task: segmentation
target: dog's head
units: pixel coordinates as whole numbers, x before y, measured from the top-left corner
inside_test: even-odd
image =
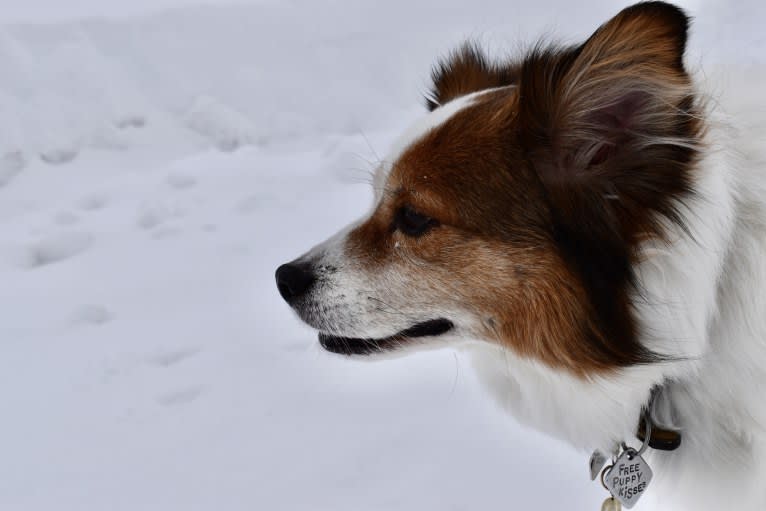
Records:
[[[693,175],[702,126],[683,61],[688,20],[681,10],[658,1],[629,7],[601,27],[582,45],[564,48],[539,46],[517,61],[492,64],[474,46],[465,46],[436,67],[428,115],[405,133],[375,175],[376,204],[370,214],[296,260],[277,269],[279,292],[305,322],[320,331],[319,342],[328,350],[352,356],[441,343],[445,340],[472,339],[496,345],[535,365],[586,380],[630,367],[662,362],[668,354],[655,352],[644,342],[634,303],[639,290],[635,271],[645,243],[663,239],[667,226],[684,224],[680,206],[693,189]]]

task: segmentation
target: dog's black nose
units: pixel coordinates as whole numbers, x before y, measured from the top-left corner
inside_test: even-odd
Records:
[[[311,286],[316,281],[316,277],[312,271],[310,264],[304,263],[287,263],[278,268],[275,275],[278,289],[282,297],[290,304],[296,299],[305,293]]]

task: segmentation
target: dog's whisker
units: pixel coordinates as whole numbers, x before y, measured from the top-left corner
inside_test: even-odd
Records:
[[[364,132],[361,128],[358,128],[358,130],[361,135],[365,141],[368,147],[374,156],[377,160],[378,165],[379,164],[383,161],[375,150],[370,141]]]
[[[404,312],[389,304],[382,300],[368,295],[367,299],[370,301],[376,302],[388,308],[390,310],[385,311],[381,308],[378,309],[382,311],[391,314],[407,315]]]

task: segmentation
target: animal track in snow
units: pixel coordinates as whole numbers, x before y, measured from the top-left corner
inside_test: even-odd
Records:
[[[158,367],[166,368],[175,365],[195,356],[201,351],[197,348],[179,348],[181,349],[167,351],[159,354],[151,358],[150,362]]]
[[[193,131],[208,138],[217,149],[226,152],[232,152],[244,145],[257,145],[262,142],[259,132],[251,120],[244,114],[213,97],[207,96],[198,96],[194,101],[184,116],[186,125]]]
[[[12,181],[23,169],[26,165],[24,154],[20,151],[12,151],[0,156],[0,188],[4,187]]]
[[[205,388],[201,385],[195,385],[160,395],[157,399],[158,403],[165,406],[172,406],[185,404],[196,400],[202,393]]]
[[[86,196],[77,201],[77,205],[81,210],[90,211],[102,209],[108,202],[107,197],[102,194],[95,193]]]
[[[22,265],[29,268],[35,268],[63,261],[84,252],[92,243],[92,238],[90,234],[79,232],[67,232],[43,239],[27,247],[23,255]]]
[[[71,225],[79,222],[79,217],[73,213],[68,211],[61,211],[54,216],[53,220],[56,224],[64,226],[65,225]]]
[[[78,307],[71,315],[71,322],[74,324],[81,324],[100,325],[106,323],[111,320],[111,316],[108,310],[104,307],[100,305],[86,304]]]
[[[143,128],[146,124],[146,118],[139,116],[127,116],[120,119],[115,122],[115,126],[120,129],[137,128]]]
[[[145,204],[139,209],[137,221],[137,225],[144,229],[152,229],[164,223],[168,220],[179,215],[179,211],[174,211],[164,204],[152,203]]]
[[[257,195],[250,195],[240,200],[233,209],[238,213],[243,214],[249,214],[254,212],[261,208],[263,204],[263,198]]]
[[[194,177],[186,174],[178,173],[172,173],[167,176],[165,181],[167,185],[173,188],[178,190],[190,188],[196,185],[197,181]]]
[[[77,150],[71,149],[56,149],[42,152],[40,155],[41,160],[49,164],[56,165],[68,163],[74,159],[78,154]]]

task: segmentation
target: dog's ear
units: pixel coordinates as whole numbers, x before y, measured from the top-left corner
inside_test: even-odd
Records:
[[[552,214],[552,234],[566,261],[581,278],[599,320],[599,337],[628,360],[651,361],[662,357],[645,352],[638,341],[631,291],[636,282],[634,271],[643,239],[664,237],[668,225],[675,224],[685,228],[682,205],[692,194],[693,173],[704,130],[690,80],[682,64],[689,20],[679,8],[660,2],[644,2],[625,9],[601,27],[581,46],[570,48],[536,48],[523,62],[520,68],[517,133],[528,166],[539,176]]]
[[[668,199],[690,190],[690,176],[683,171],[696,153],[694,145],[701,129],[694,112],[695,107],[690,80],[684,68],[683,59],[689,22],[682,10],[662,2],[645,2],[627,8],[603,25],[583,45],[570,49],[535,49],[523,62],[520,72],[519,128],[522,143],[528,154],[528,160],[537,170],[553,201],[564,217],[606,215],[624,235],[646,226],[635,225],[641,213],[649,210],[673,217],[674,211]]]
[[[444,59],[437,63],[431,72],[432,86],[425,98],[427,106],[430,111],[458,97],[485,89],[508,85],[515,82],[518,70],[511,66],[491,63],[477,43],[466,42],[459,48],[451,53]]]

